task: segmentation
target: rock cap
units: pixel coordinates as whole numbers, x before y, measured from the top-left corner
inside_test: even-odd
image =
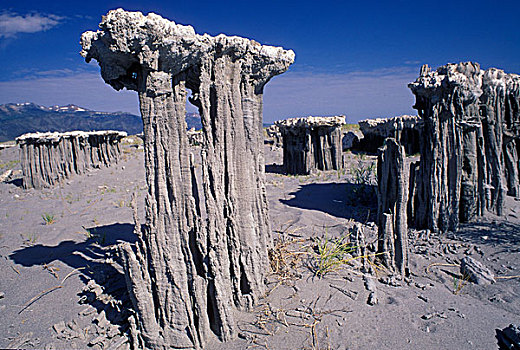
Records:
[[[329,117],[315,116],[292,118],[276,121],[275,124],[277,126],[281,129],[300,128],[305,128],[328,127],[337,127],[346,124],[344,114],[339,116],[333,116]]]

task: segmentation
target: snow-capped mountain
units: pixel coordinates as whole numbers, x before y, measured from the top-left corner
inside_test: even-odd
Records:
[[[64,106],[43,106],[28,102],[24,103],[11,103],[0,105],[0,142],[11,140],[22,134],[30,132],[34,132],[57,131],[62,132],[76,130],[82,130],[86,131],[95,130],[104,130],[108,129],[125,131],[129,134],[136,134],[142,132],[142,121],[140,116],[124,112],[103,112],[95,111],[71,104]],[[197,113],[187,113],[186,118],[188,128],[194,127],[197,129],[201,129],[200,118]]]

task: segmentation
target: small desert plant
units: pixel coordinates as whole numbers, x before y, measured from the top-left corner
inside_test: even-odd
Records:
[[[91,239],[95,240],[98,244],[104,245],[106,242],[106,233],[98,234],[96,228],[86,228],[83,226],[82,226],[85,231],[85,234],[87,238],[87,240],[91,240]]]
[[[369,164],[365,165],[362,160],[359,160],[357,166],[353,170],[354,179],[353,180],[355,184],[364,185],[373,185],[375,180],[375,176],[376,164],[373,162]]]
[[[96,229],[94,228],[86,228],[83,226],[82,226],[85,231],[85,235],[87,238],[88,239],[92,239],[96,237]]]
[[[376,167],[375,163],[366,164],[360,159],[357,166],[352,168],[351,173],[353,176],[352,182],[355,185],[352,191],[354,196],[350,199],[353,205],[359,204],[366,205],[372,203],[375,199],[375,187],[376,182],[375,177]]]
[[[43,214],[42,215],[42,219],[44,220],[44,224],[46,225],[50,225],[54,223],[55,223],[55,216],[53,214],[45,213]]]
[[[458,295],[461,291],[466,284],[467,286],[467,284],[469,280],[469,276],[465,274],[460,277],[462,278],[454,277],[453,280],[453,293],[454,295]]]
[[[350,254],[356,250],[356,246],[350,243],[349,240],[350,232],[335,238],[329,238],[326,233],[323,237],[315,239],[315,244],[314,248],[316,255],[316,260],[313,269],[316,276],[321,277],[340,268],[344,264],[354,259]]]
[[[346,171],[343,167],[342,169],[338,169],[337,172],[337,178],[339,179],[346,174]]]
[[[39,237],[35,234],[30,234],[25,237],[22,234],[21,236],[24,240],[23,245],[28,246],[33,246],[36,242],[38,238]]]
[[[350,238],[354,229],[350,228],[338,237],[334,238],[329,238],[326,233],[324,236],[314,239],[314,246],[315,258],[311,265],[311,269],[317,277],[323,277],[328,273],[336,271],[345,265],[355,260],[362,259],[373,267],[375,271],[385,269],[381,266],[377,265],[374,258],[380,255],[387,254],[382,252],[376,253],[363,253],[359,255],[360,251],[366,251],[367,245],[354,245]]]
[[[12,169],[21,161],[17,160],[13,160],[5,163],[0,163],[0,170],[7,169]]]

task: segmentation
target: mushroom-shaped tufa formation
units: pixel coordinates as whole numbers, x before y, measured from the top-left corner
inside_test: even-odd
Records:
[[[337,170],[343,168],[342,155],[342,141],[341,126],[345,124],[345,116],[321,117],[310,116],[301,118],[291,118],[274,122],[281,132],[283,139],[283,163],[285,171],[289,174],[309,174],[315,170]]]
[[[369,152],[376,152],[378,148],[383,146],[385,139],[389,137],[393,138],[404,147],[408,155],[414,154],[419,152],[421,119],[417,116],[405,115],[389,118],[380,118],[361,120],[358,123],[363,136],[356,148],[362,150]]]
[[[415,172],[415,211],[413,220],[418,228],[428,228],[435,231],[455,230],[459,222],[467,221],[487,210],[502,216],[505,194],[519,197],[519,164],[518,153],[520,149],[520,76],[513,74],[507,74],[496,68],[481,70],[479,63],[466,62],[457,64],[448,64],[433,71],[426,65],[422,67],[419,78],[408,86],[416,97],[416,107],[422,120],[422,141],[420,145],[421,160]]]
[[[146,15],[117,9],[104,16],[98,32],[85,32],[81,37],[82,54],[88,62],[93,58],[99,62],[103,79],[117,90],[125,88],[138,92],[144,126],[145,162],[148,191],[146,201],[146,225],[136,224],[138,239],[135,250],[127,244],[122,249],[124,266],[130,293],[136,312],[136,322],[131,322],[134,348],[170,349],[175,348],[202,348],[209,339],[217,337],[225,342],[238,334],[233,309],[249,309],[265,291],[264,278],[269,268],[268,252],[271,242],[265,186],[263,147],[262,102],[263,87],[272,77],[285,71],[294,60],[294,53],[277,47],[263,46],[252,40],[238,37],[197,35],[192,27],[179,25],[152,13]],[[187,89],[191,90],[190,102],[198,107],[203,126],[201,143],[202,167],[195,167],[191,159],[185,120]],[[202,177],[202,186],[196,182]]]
[[[16,141],[20,148],[20,154],[24,188],[38,188],[51,187],[74,174],[82,174],[88,169],[111,165],[118,162],[121,153],[120,140],[127,136],[126,132],[106,130],[89,132],[79,131],[74,131],[62,133],[55,132],[39,133],[30,133],[19,136]]]
[[[222,34],[214,37],[207,34],[201,35],[195,33],[193,27],[181,25],[150,12],[146,17],[141,12],[130,12],[118,9],[109,12],[103,19],[99,26],[101,30],[94,32],[90,31],[83,33],[81,37],[82,55],[88,63],[92,58],[99,62],[103,79],[117,90],[124,88],[139,91],[138,78],[147,72],[161,72],[174,76],[194,69],[192,79],[203,74],[196,71],[205,68],[203,62],[225,57],[231,61],[239,63],[242,73],[255,81],[254,85],[260,89],[271,77],[283,73],[294,61],[294,52],[277,47],[260,45],[257,41],[235,36],[230,37]],[[156,93],[167,92],[169,88],[160,84],[166,81],[158,75],[146,82],[155,84],[147,87]]]

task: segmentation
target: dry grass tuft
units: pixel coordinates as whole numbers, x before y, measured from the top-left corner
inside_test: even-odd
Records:
[[[306,241],[305,239],[289,239],[287,240],[279,239],[273,248],[268,251],[272,273],[278,278],[279,282],[283,283],[289,280],[294,280],[300,278],[301,274],[298,272],[298,268],[302,265],[302,258],[310,253],[301,250],[302,246],[300,245]],[[299,249],[297,250],[292,250],[296,245]]]

